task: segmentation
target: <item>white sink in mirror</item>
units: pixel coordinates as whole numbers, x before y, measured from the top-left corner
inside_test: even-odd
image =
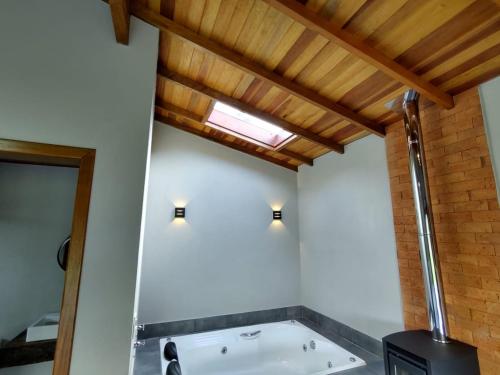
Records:
[[[27,342],[46,340],[57,339],[59,325],[60,313],[51,313],[43,316],[27,328],[26,341]]]

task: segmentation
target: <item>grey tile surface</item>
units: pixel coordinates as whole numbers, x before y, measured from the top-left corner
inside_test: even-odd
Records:
[[[251,325],[275,322],[293,319],[298,319],[302,313],[302,306],[293,306],[289,307],[226,315],[195,319],[161,323],[146,324],[144,331],[138,332],[138,339],[143,340],[153,338],[170,336],[202,332]]]
[[[306,307],[302,306],[301,308],[302,312],[302,319],[307,322],[310,322],[316,325],[316,331],[325,336],[327,336],[325,333],[331,332],[345,338],[351,342],[379,356],[383,356],[383,347],[381,342],[367,335],[348,326],[319,313]]]
[[[161,353],[159,343],[160,338],[154,338],[145,340],[145,345],[136,349],[134,368],[134,375],[161,375]]]

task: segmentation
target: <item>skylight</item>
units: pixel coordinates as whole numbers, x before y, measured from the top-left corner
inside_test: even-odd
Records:
[[[281,146],[295,137],[293,134],[269,122],[263,120],[257,117],[241,111],[233,107],[217,101],[206,123],[209,126],[240,138],[266,148],[275,149]]]

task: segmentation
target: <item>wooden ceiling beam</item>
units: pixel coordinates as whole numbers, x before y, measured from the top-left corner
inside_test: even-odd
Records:
[[[307,157],[303,155],[284,148],[274,151],[288,157],[304,163],[310,166],[314,166],[314,162],[312,158]]]
[[[307,28],[319,34],[343,48],[359,58],[372,65],[397,81],[416,90],[434,102],[448,109],[453,108],[454,104],[453,97],[391,59],[381,52],[367,44],[361,39],[347,31],[306,7],[296,0],[263,0],[268,4]]]
[[[129,41],[130,16],[129,9],[129,0],[109,0],[109,4],[111,12],[114,29],[115,33],[116,41],[121,44],[128,45]]]
[[[385,136],[385,131],[384,127],[369,119],[321,95],[315,91],[305,87],[278,74],[249,59],[233,50],[227,48],[214,41],[200,35],[195,32],[148,8],[138,2],[133,2],[132,14],[142,20],[159,28],[160,30],[174,34],[193,45],[223,60],[227,63],[247,73],[279,88],[284,91],[328,112],[336,115],[370,132],[379,136]]]
[[[204,125],[203,116],[193,113],[189,111],[166,102],[158,98],[155,103],[156,107],[166,111],[172,114],[180,116]],[[277,150],[269,148],[269,150],[282,155],[293,159],[300,162],[313,166],[313,159],[307,157],[289,150],[283,149]]]
[[[298,171],[298,167],[290,164],[287,162],[273,157],[238,144],[222,139],[213,137],[203,131],[192,128],[177,121],[168,117],[159,114],[155,114],[155,120],[164,124],[178,129],[198,136],[211,141],[250,155],[264,160],[296,172]]]
[[[183,108],[181,108],[165,101],[158,97],[156,97],[155,102],[155,106],[159,108],[168,112],[177,114],[181,116],[185,117],[200,123],[204,123],[204,116],[200,115],[197,114]]]
[[[308,130],[265,112],[211,88],[186,77],[170,71],[159,65],[158,70],[158,75],[163,78],[186,87],[210,98],[221,102],[236,108],[244,112],[255,116],[272,123],[292,133],[329,149],[339,153],[344,153],[344,146],[328,138],[319,135]]]

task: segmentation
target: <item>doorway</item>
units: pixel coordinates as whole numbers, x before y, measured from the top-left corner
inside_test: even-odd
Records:
[[[12,273],[9,285],[3,287],[7,295],[16,296],[16,289],[27,291],[29,300],[38,301],[37,319],[24,328],[18,320],[10,331],[6,327],[0,349],[0,374],[30,374],[30,366],[40,365],[34,371],[56,375],[69,375],[82,265],[95,158],[95,150],[80,148],[0,139],[0,166],[17,180],[11,182],[4,173],[4,198],[18,199],[18,206],[8,204],[8,200],[4,200],[3,222],[11,231],[30,229],[24,239],[22,233],[7,233],[11,243],[18,238],[24,245],[17,248],[21,251],[25,248],[26,254],[18,254],[5,240],[0,247],[0,256],[19,268],[23,258],[29,268],[43,273],[28,280],[29,271],[20,269],[24,275]],[[61,237],[61,227],[68,233],[56,242],[51,263],[47,261],[48,254],[41,254],[44,241],[49,238],[53,241],[55,235],[49,227],[43,228],[45,219],[54,221],[59,231],[57,235]],[[27,304],[16,301],[16,306],[31,306],[28,299]],[[39,290],[42,297],[30,289],[30,284]],[[24,182],[32,185],[24,188],[15,184]],[[42,178],[37,180],[40,186],[33,186],[34,178]],[[21,224],[16,229],[15,216]],[[42,292],[45,288],[51,288],[50,293]],[[34,207],[26,207],[29,199]],[[40,250],[32,249],[38,245]],[[11,311],[12,318],[17,315]],[[59,269],[53,267],[56,263]]]

